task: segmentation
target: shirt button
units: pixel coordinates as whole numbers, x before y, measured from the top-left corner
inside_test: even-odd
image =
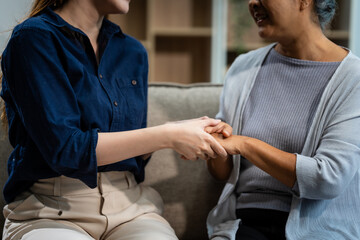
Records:
[[[104,78],[103,77],[103,75],[101,74],[99,74],[100,79]]]
[[[116,107],[118,106],[118,105],[117,101],[115,101],[113,102]]]
[[[131,84],[132,82],[132,85],[136,86],[134,85],[137,85],[137,81],[136,80],[132,80]]]

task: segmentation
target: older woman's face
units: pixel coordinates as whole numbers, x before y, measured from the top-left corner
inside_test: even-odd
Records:
[[[299,0],[249,0],[249,8],[250,12],[256,23],[259,29],[259,35],[263,38],[273,41],[278,41],[282,38],[287,37],[292,35],[296,29],[300,20],[301,22],[299,7]]]

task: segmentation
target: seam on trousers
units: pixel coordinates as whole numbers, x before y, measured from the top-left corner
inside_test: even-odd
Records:
[[[61,177],[56,177],[54,183],[53,195],[56,197],[60,197],[61,195]]]
[[[61,175],[60,177],[56,177],[54,182],[53,189],[53,195],[56,197],[60,197],[61,195]],[[56,200],[58,211],[59,209],[58,214],[58,216],[61,216],[63,213],[62,209],[58,200]]]
[[[132,187],[132,183],[130,178],[129,180],[129,174],[128,176],[129,173],[128,172],[124,172],[125,178],[128,185],[128,189],[129,189]]]
[[[106,219],[105,224],[106,222],[104,230],[100,237],[100,240],[104,238],[106,234],[107,230],[108,232],[108,227],[109,223],[108,222],[109,220],[107,215],[103,213],[104,202],[105,200],[103,196],[102,181],[102,173],[99,173],[98,176],[98,185],[99,193],[101,194],[100,209],[100,214],[104,216]]]

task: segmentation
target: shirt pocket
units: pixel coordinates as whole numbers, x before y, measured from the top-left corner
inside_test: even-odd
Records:
[[[142,124],[146,119],[147,105],[147,86],[144,81],[142,77],[123,77],[118,80],[118,87],[116,90],[117,99],[119,99],[119,103],[114,102],[114,104],[117,108],[119,112],[117,113],[123,116],[125,128],[129,130],[141,128]]]

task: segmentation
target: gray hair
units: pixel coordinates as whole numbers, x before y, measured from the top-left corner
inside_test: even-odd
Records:
[[[318,17],[319,22],[322,29],[323,29],[330,23],[334,16],[337,8],[337,5],[336,0],[314,0],[314,9]]]

